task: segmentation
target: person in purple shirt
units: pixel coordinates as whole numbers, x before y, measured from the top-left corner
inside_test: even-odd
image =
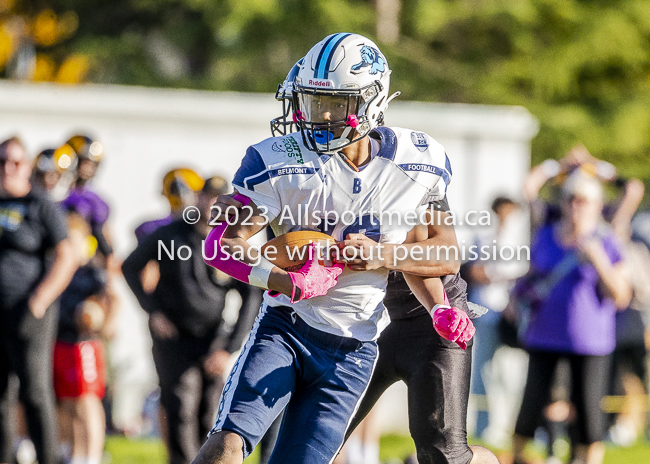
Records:
[[[530,355],[527,381],[522,405],[516,426],[513,447],[515,464],[525,463],[522,452],[540,422],[543,409],[549,402],[553,373],[560,358],[567,358],[571,367],[572,383],[571,399],[576,417],[570,429],[574,462],[593,464],[602,463],[605,451],[603,441],[607,428],[607,421],[599,403],[606,394],[609,380],[610,356],[615,346],[615,310],[624,308],[630,303],[631,287],[624,266],[621,246],[602,220],[603,192],[601,184],[597,179],[578,170],[569,176],[562,188],[561,216],[559,221],[544,225],[537,233],[531,248],[531,269],[526,290],[519,289],[519,298],[531,301],[529,320],[523,332],[523,343]]]
[[[135,233],[138,244],[141,244],[144,238],[160,227],[171,223],[173,220],[181,218],[183,212],[186,207],[195,205],[198,192],[204,187],[204,179],[192,169],[186,168],[178,168],[168,171],[163,178],[162,185],[162,193],[166,198],[170,205],[170,214],[166,217],[144,222],[135,229]],[[220,189],[227,187],[224,178],[221,186],[216,186]],[[215,177],[213,182],[218,182],[219,177]]]
[[[76,178],[72,188],[65,199],[61,203],[64,209],[77,213],[81,216],[90,224],[93,236],[97,239],[99,252],[107,258],[112,254],[113,250],[107,235],[105,226],[110,212],[108,204],[98,195],[88,187],[89,182],[93,179],[103,155],[103,146],[98,142],[85,135],[75,135],[66,142],[75,152],[79,160],[76,169]]]

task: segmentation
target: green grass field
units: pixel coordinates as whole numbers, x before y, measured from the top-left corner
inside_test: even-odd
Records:
[[[106,441],[106,451],[104,464],[160,464],[166,462],[166,453],[162,442],[158,440],[150,440],[142,439],[132,440],[122,437],[108,437]],[[619,448],[608,446],[604,464],[650,464],[650,443],[643,441],[630,448]],[[410,437],[397,435],[386,435],[381,438],[380,455],[382,462],[387,462],[397,459],[402,459],[414,451],[414,446]],[[258,464],[257,451],[244,462],[247,464]],[[499,456],[503,456],[505,463],[507,458],[507,450],[495,450]],[[535,456],[540,456],[540,450],[532,448],[531,453]]]

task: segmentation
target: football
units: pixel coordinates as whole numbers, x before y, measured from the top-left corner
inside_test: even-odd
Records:
[[[262,256],[277,266],[288,271],[294,271],[300,269],[309,258],[308,251],[309,244],[313,242],[320,246],[321,252],[319,259],[320,265],[332,265],[328,257],[327,249],[336,243],[333,237],[323,233],[314,231],[295,231],[277,237],[267,242],[261,249]]]

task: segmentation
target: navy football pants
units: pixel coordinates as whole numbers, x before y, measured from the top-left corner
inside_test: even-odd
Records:
[[[246,457],[250,454],[274,420],[286,406],[286,410],[278,439],[269,464],[290,463],[329,464],[342,446],[346,430],[366,390],[377,359],[377,347],[375,342],[361,342],[355,339],[329,334],[310,327],[288,307],[271,307],[263,304],[247,342],[229,376],[221,397],[216,424],[211,433],[223,430],[235,432],[243,438]]]

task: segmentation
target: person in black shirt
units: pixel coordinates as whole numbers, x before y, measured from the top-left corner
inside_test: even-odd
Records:
[[[197,453],[213,424],[214,417],[223,383],[222,376],[232,353],[239,350],[252,325],[261,303],[262,292],[216,271],[204,263],[202,255],[202,242],[210,228],[206,221],[210,216],[210,207],[225,184],[219,176],[207,180],[198,197],[198,207],[204,219],[191,226],[181,219],[159,228],[149,235],[124,262],[122,268],[125,278],[144,310],[150,314],[149,323],[153,341],[153,355],[160,382],[162,403],[167,417],[169,458],[172,464],[189,463]],[[222,318],[227,293],[231,289],[238,292],[242,299],[238,320],[230,331]],[[141,272],[150,261],[158,261],[160,278],[153,292],[147,295],[142,286]],[[163,246],[168,250],[174,249],[173,259],[169,257]]]
[[[9,374],[16,373],[20,381],[20,399],[25,408],[29,433],[35,447],[38,461],[42,464],[56,463],[58,459],[56,414],[52,383],[52,355],[57,317],[56,301],[69,282],[76,268],[73,250],[67,239],[67,228],[64,213],[44,194],[33,191],[30,183],[31,163],[20,140],[13,138],[0,143],[0,462],[10,462],[13,444],[12,431],[11,402],[9,398]]]

